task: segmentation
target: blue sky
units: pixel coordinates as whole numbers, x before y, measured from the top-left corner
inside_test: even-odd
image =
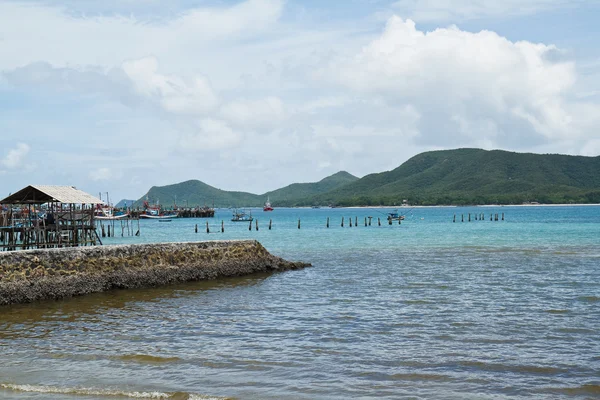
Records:
[[[112,198],[140,198],[152,186],[197,179],[223,189],[260,193],[296,182],[315,181],[343,169],[359,176],[394,168],[416,154],[427,150],[466,147],[593,156],[600,155],[600,1],[532,0],[393,0],[306,1],[292,0],[177,0],[167,3],[156,0],[61,1],[5,0],[0,1],[0,132],[4,143],[0,148],[0,188],[5,195],[29,184],[73,185],[91,193],[110,192]]]

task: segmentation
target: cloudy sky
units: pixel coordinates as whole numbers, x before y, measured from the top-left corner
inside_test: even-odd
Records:
[[[28,184],[74,185],[91,193],[110,192],[112,198],[140,198],[150,187],[197,179],[219,188],[260,193],[296,182],[316,181],[341,169],[359,176],[394,168],[414,155],[427,150],[472,147],[542,153],[558,153],[597,156],[600,152],[600,1],[594,0],[183,0],[0,0],[0,198]]]

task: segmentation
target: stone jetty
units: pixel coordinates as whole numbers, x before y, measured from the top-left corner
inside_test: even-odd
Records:
[[[160,286],[174,283],[239,276],[262,272],[273,272],[304,268],[311,265],[300,262],[290,262],[271,254],[256,240],[242,241],[222,241],[178,243],[145,244],[47,249],[7,252],[0,252],[0,305],[24,303],[48,299],[58,299],[115,289],[123,289]]]

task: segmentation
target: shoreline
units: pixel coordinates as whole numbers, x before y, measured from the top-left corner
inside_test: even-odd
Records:
[[[404,206],[360,206],[338,207],[335,208],[356,209],[405,209],[428,208],[455,208],[478,207],[484,208],[499,207],[569,207],[598,207],[600,204],[589,204],[584,204],[518,204],[506,205],[498,204],[476,205],[426,205]]]

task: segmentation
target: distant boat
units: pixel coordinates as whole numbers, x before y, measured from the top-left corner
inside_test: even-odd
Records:
[[[125,212],[117,210],[112,205],[109,200],[108,191],[106,194],[106,202],[104,205],[100,204],[96,204],[96,208],[94,211],[94,218],[100,220],[118,220],[128,218],[129,214]],[[102,198],[102,194],[100,192],[100,199]]]
[[[114,209],[110,207],[102,207],[96,209],[94,213],[94,218],[98,220],[118,220],[128,218],[130,215],[121,211],[114,211]]]
[[[397,209],[392,212],[388,213],[388,220],[404,220],[405,218],[405,216],[403,215],[399,215],[398,211]]]
[[[267,201],[264,206],[263,209],[263,211],[272,211],[274,210],[269,200],[269,196],[267,200]]]
[[[253,218],[251,214],[247,214],[243,211],[238,211],[237,209],[233,211],[233,215],[231,221],[236,222],[249,222],[253,221]]]
[[[149,205],[148,201],[144,201],[143,205],[145,210],[144,213],[140,214],[139,218],[150,219],[166,220],[175,218],[179,215],[175,212],[167,213],[163,213],[160,206],[157,202],[157,204],[152,206]]]

